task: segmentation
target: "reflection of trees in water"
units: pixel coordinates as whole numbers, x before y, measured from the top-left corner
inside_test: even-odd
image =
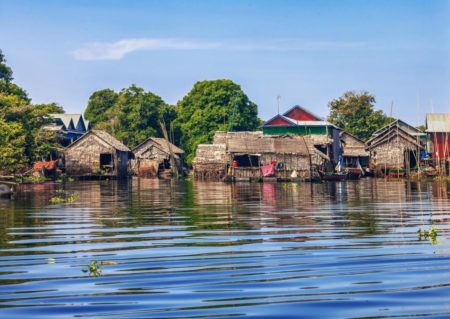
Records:
[[[431,210],[440,211],[448,210],[449,184],[444,182],[409,182],[402,180],[365,179],[354,182],[314,184],[306,183],[246,183],[226,184],[219,182],[204,182],[189,180],[166,180],[134,178],[127,181],[83,181],[59,185],[52,183],[26,186],[14,201],[0,201],[0,243],[3,248],[11,238],[8,234],[10,228],[44,226],[67,222],[96,224],[104,228],[112,228],[151,226],[169,226],[190,227],[194,230],[233,231],[242,230],[261,230],[279,228],[275,232],[281,233],[288,228],[299,227],[298,233],[319,232],[329,229],[350,228],[354,236],[374,235],[389,232],[391,227],[401,226],[411,218],[417,218],[421,214],[431,216]],[[49,206],[50,198],[54,196],[56,189],[62,187],[81,196],[74,204],[58,206]],[[100,230],[98,235],[113,236],[114,232],[104,233]],[[43,219],[41,213],[52,215]],[[298,235],[298,240],[304,240],[303,235]]]

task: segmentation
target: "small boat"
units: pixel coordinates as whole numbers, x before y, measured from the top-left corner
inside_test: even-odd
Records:
[[[320,172],[320,174],[322,178],[322,180],[331,181],[343,181],[347,179],[348,178],[348,174],[345,170],[344,172]]]
[[[346,169],[348,174],[347,176],[349,180],[357,180],[361,178],[362,174],[362,172],[360,168],[348,168]]]

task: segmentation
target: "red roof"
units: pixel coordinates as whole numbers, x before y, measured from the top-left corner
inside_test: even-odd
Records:
[[[283,116],[299,121],[322,121],[322,119],[313,114],[302,107],[297,105],[296,105],[289,110],[283,114]]]
[[[292,125],[292,122],[280,115],[278,115],[276,116],[264,123],[265,126],[270,126],[274,125],[279,126],[288,126]]]

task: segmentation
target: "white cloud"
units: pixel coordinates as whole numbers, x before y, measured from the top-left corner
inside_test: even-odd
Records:
[[[79,60],[119,60],[129,53],[140,50],[160,50],[167,49],[182,50],[213,49],[218,48],[220,45],[216,43],[198,42],[184,40],[170,39],[162,39],[142,38],[140,39],[125,39],[110,43],[106,42],[100,42],[88,43],[73,52],[74,57]]]
[[[74,58],[78,60],[120,60],[126,55],[135,51],[144,50],[205,50],[209,49],[236,50],[247,51],[254,50],[277,51],[315,51],[349,49],[355,49],[363,46],[365,43],[353,42],[314,42],[308,41],[302,42],[287,40],[276,41],[269,43],[207,42],[176,39],[140,38],[138,39],[125,39],[114,42],[99,42],[87,43],[82,47],[73,52]]]

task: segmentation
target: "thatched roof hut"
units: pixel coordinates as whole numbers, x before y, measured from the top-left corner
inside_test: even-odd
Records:
[[[389,127],[367,141],[367,146],[370,156],[370,165],[371,169],[379,173],[391,169],[404,169],[408,170],[418,165],[420,156],[420,151],[424,148],[419,139],[418,135],[414,136],[399,126],[395,125]]]
[[[170,169],[170,156],[173,154],[178,169],[181,170],[184,163],[184,151],[175,145],[162,138],[150,137],[133,149],[133,153],[135,158],[132,162],[132,168],[135,174],[139,176],[156,177],[161,170]]]
[[[105,131],[97,130],[92,130],[88,132],[65,149],[65,167],[67,175],[80,177],[87,176],[100,176],[119,177],[126,176],[128,172],[128,162],[131,153],[130,149]]]
[[[330,159],[326,155],[314,147],[314,142],[309,136],[287,135],[265,135],[261,132],[217,132],[214,141],[222,142],[215,144],[202,144],[198,146],[195,158],[193,162],[194,175],[200,178],[216,178],[225,175],[227,166],[234,162],[236,166],[234,170],[235,177],[256,177],[260,175],[260,167],[275,161],[279,163],[280,171],[285,177],[295,171],[299,176],[310,179],[312,166],[320,166]]]
[[[366,146],[365,142],[351,134],[347,132],[343,131],[340,134],[342,146],[342,151],[343,149],[342,156],[345,157],[368,157],[370,153],[366,150]]]

